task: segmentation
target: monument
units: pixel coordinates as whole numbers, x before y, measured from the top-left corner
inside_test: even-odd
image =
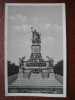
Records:
[[[19,73],[15,75],[18,77],[15,79],[14,78],[15,76],[14,75],[10,76],[8,80],[11,81],[11,79],[14,79],[14,81],[8,84],[8,92],[11,93],[42,93],[57,94],[55,93],[59,94],[63,93],[63,86],[55,77],[55,75],[53,71],[54,67],[53,69],[53,59],[52,59],[48,56],[46,56],[48,60],[43,59],[41,51],[41,37],[40,33],[36,31],[36,29],[33,30],[32,28],[32,38],[31,53],[29,59],[25,60],[25,57],[19,58],[20,62]]]
[[[23,73],[26,79],[27,77],[29,79],[32,73],[35,73],[33,74],[38,73],[36,74],[40,73],[42,78],[49,78],[49,75],[53,68],[53,60],[52,59],[50,60],[45,61],[42,57],[41,52],[41,34],[40,33],[36,31],[36,29],[31,28],[32,32],[32,38],[31,53],[30,57],[27,61],[23,61],[23,63],[21,67],[23,69]]]

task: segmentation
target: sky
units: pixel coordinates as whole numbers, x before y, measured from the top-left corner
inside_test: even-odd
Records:
[[[31,28],[29,27],[33,26],[41,35],[41,51],[42,57],[46,60],[47,60],[46,56],[47,56],[51,57],[54,61],[54,63],[56,63],[61,60],[63,59],[63,9],[61,5],[45,5],[41,6],[37,5],[31,6],[33,5],[22,5],[18,6],[8,6],[7,16],[8,14],[7,21],[7,59],[18,64],[19,60],[19,57],[25,56],[26,60],[29,59],[29,58],[31,54],[31,49],[32,41],[31,43],[32,37]]]

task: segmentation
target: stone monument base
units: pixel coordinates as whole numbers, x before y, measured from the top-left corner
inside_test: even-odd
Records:
[[[25,78],[31,79],[30,78],[32,73],[37,74],[39,74],[40,73],[42,78],[49,78],[50,73],[54,71],[53,70],[52,68],[40,67],[42,68],[36,67],[27,67],[26,69],[26,66],[23,70],[24,79]]]

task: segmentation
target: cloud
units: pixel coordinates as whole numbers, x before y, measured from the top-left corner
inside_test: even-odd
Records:
[[[23,34],[21,33],[23,33],[27,34],[31,32],[31,25],[25,24],[21,24],[23,25],[13,25],[12,27],[15,32]]]
[[[54,41],[55,43],[55,38],[50,36],[47,37],[47,36],[44,38],[42,38],[42,43],[45,44],[51,43],[51,45]]]
[[[21,14],[17,14],[16,17],[17,18],[23,22],[26,22],[27,18],[27,17]]]
[[[45,25],[46,29],[49,29],[51,26],[51,24],[47,24]]]
[[[13,15],[9,16],[8,15],[9,20],[13,20],[11,21],[15,20],[15,16],[11,16]]]
[[[33,28],[37,30],[37,31],[41,33],[43,38],[48,36],[49,37],[56,37],[57,39],[57,36],[61,34],[62,30],[62,26],[61,26],[57,24],[51,24],[48,23],[44,24],[34,24],[36,25],[32,24],[22,24],[16,25],[12,25],[13,30],[17,32],[24,33],[26,34],[31,33],[31,26],[33,26]]]
[[[12,16],[14,15],[8,16],[8,18],[9,20],[14,22],[18,22],[24,24],[27,20],[27,16],[20,14],[15,14],[17,15]]]
[[[38,17],[33,17],[32,19],[33,23],[38,23],[39,19]]]

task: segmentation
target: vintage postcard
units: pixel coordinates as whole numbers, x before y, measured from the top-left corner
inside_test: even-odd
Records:
[[[63,3],[33,3],[6,3],[5,6],[5,95],[8,96],[34,96],[53,97],[66,97],[66,76],[67,72],[66,55],[66,23],[65,4]]]

